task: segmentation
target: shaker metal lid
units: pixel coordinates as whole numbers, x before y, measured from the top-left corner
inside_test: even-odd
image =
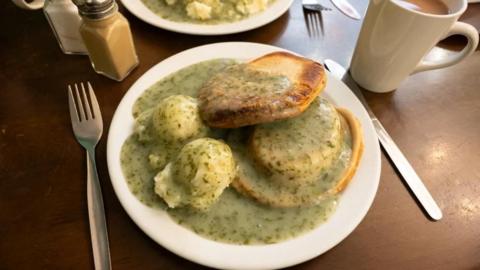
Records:
[[[79,13],[82,16],[92,19],[100,19],[105,17],[117,11],[118,7],[115,0],[73,0],[74,4],[78,7]]]

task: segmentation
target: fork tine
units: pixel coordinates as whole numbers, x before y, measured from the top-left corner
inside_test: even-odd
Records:
[[[72,91],[72,89],[70,85],[68,85],[68,94],[69,98],[68,98],[71,121],[73,123],[79,122],[80,120],[78,116],[78,112],[76,107],[74,97]]]
[[[316,16],[317,12],[314,12],[313,14],[312,12],[311,19],[314,31],[314,35],[315,37],[319,37],[318,25],[316,21]]]
[[[74,85],[76,94],[77,108],[77,109],[79,112],[79,121],[86,120],[86,119],[83,107],[82,101],[79,94],[79,90],[77,84],[75,83]]]
[[[309,12],[307,15],[307,21],[309,33],[312,38],[314,35],[314,30],[311,20],[311,15]]]
[[[318,27],[315,20],[315,13],[317,12],[312,12],[309,17],[310,25],[311,23],[312,33],[312,37],[316,38],[316,37],[320,36],[318,34],[318,30],[317,27]]]
[[[102,122],[102,118],[100,110],[99,105],[90,82],[87,82],[88,90],[89,90],[89,94],[91,101],[92,108],[93,114],[95,116],[92,116],[101,122]]]
[[[310,16],[308,13],[306,17],[307,26],[307,30],[310,37],[314,36],[313,35],[313,31],[312,26],[310,20]]]
[[[304,20],[306,25],[307,31],[308,36],[311,36],[310,26],[308,22],[308,15],[309,11],[307,9],[303,8],[302,11],[303,9]]]
[[[305,15],[304,17],[307,28],[307,30],[309,37],[314,37],[313,26],[311,20],[311,11],[305,11],[304,15]]]
[[[82,92],[83,102],[84,100],[85,111],[85,115],[87,120],[93,119],[89,103],[90,103],[88,99],[86,94],[85,89],[83,82],[80,83],[80,84]]]
[[[321,15],[322,16],[320,12],[319,12],[315,14],[314,19],[315,19],[318,31],[318,35],[320,36],[323,35],[323,23],[322,19]]]

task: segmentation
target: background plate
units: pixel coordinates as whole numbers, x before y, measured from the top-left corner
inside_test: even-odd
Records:
[[[195,262],[212,267],[227,269],[260,269],[285,267],[303,262],[319,255],[333,247],[349,235],[365,216],[373,201],[378,187],[381,167],[379,143],[367,113],[352,92],[340,81],[328,74],[328,83],[324,95],[339,107],[349,108],[358,118],[363,126],[365,146],[364,153],[356,174],[341,196],[336,212],[325,222],[312,231],[290,240],[275,244],[246,246],[220,243],[206,239],[177,224],[163,211],[150,208],[144,205],[131,193],[123,176],[120,163],[120,153],[123,142],[133,131],[134,120],[131,113],[133,104],[143,91],[162,78],[182,68],[201,61],[217,58],[234,58],[244,60],[252,59],[274,51],[286,51],[277,47],[262,44],[238,42],[230,42],[206,45],[187,50],[164,60],[152,68],[133,84],[120,103],[113,117],[108,135],[107,150],[107,160],[111,181],[117,197],[128,214],[139,227],[156,242],[178,255]]]
[[[219,35],[236,33],[251,30],[262,26],[271,22],[279,17],[288,10],[294,0],[277,0],[269,6],[266,10],[242,20],[230,23],[211,25],[187,23],[176,22],[164,19],[154,13],[143,4],[141,0],[121,0],[122,4],[133,14],[140,19],[150,24],[166,30],[182,33],[200,35]]]

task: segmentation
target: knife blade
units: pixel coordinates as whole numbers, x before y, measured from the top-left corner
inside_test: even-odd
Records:
[[[436,221],[441,219],[443,215],[442,212],[424,184],[411,165],[398,147],[370,108],[357,84],[345,69],[344,67],[332,60],[328,59],[323,62],[333,76],[343,81],[352,91],[362,103],[369,115],[381,144],[387,154],[390,158],[393,164],[399,171],[407,185],[430,217]]]
[[[360,20],[361,18],[361,16],[357,10],[346,0],[330,0],[334,6],[344,14],[349,17],[356,20]]]

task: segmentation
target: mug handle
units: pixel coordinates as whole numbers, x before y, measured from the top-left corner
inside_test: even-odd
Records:
[[[422,72],[423,71],[442,68],[453,65],[458,63],[471,54],[475,51],[479,42],[479,34],[476,29],[472,25],[461,22],[455,22],[446,37],[453,35],[461,35],[465,36],[468,40],[467,45],[460,52],[453,55],[437,61],[428,61],[422,60],[416,67],[413,72],[414,73]]]
[[[35,0],[28,2],[25,0],[12,0],[14,4],[21,8],[31,10],[41,9],[44,5],[44,0]]]

